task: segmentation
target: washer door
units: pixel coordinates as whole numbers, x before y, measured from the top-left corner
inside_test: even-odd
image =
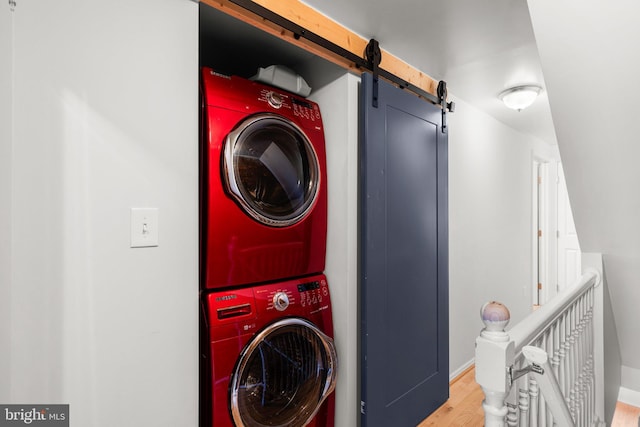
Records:
[[[273,323],[258,334],[246,345],[241,354],[230,382],[230,412],[237,427],[285,426],[290,427],[302,427],[311,421],[325,399],[335,388],[337,361],[336,350],[332,339],[320,331],[314,324],[299,318],[287,318]]]
[[[280,116],[272,114],[259,114],[250,117],[241,123],[226,138],[224,152],[224,173],[229,192],[235,198],[246,213],[261,223],[272,226],[281,227],[292,225],[304,218],[312,208],[315,201],[320,183],[320,176],[317,156],[308,138],[300,128],[290,121]]]

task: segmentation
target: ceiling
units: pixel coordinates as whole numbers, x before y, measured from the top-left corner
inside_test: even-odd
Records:
[[[367,39],[375,38],[382,48],[437,80],[445,80],[454,99],[458,98],[480,109],[518,131],[532,135],[552,144],[556,141],[546,90],[531,107],[520,112],[507,109],[497,97],[503,89],[523,83],[536,83],[545,86],[526,0],[404,0],[400,3],[386,0],[348,0],[337,2],[322,0],[304,0],[305,3]]]

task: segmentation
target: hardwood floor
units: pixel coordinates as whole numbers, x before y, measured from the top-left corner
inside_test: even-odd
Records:
[[[479,427],[484,425],[484,414],[482,408],[482,403],[484,396],[480,387],[475,381],[475,367],[470,367],[450,383],[450,397],[448,401],[416,427],[428,427],[432,426],[443,427],[461,427],[468,426]],[[640,408],[618,402],[611,427],[639,427]]]
[[[427,418],[420,423],[417,427],[425,427],[434,426],[443,427],[466,426],[473,426],[475,427],[484,425],[484,413],[481,406],[484,396],[480,387],[475,381],[475,370],[473,366],[454,379],[450,385],[450,397],[448,401]]]
[[[616,406],[616,410],[610,427],[636,427],[640,426],[639,420],[640,414],[640,408],[635,407],[621,402],[618,402]]]

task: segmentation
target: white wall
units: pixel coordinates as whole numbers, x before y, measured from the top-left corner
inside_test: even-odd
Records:
[[[626,372],[623,374],[621,367],[621,360],[620,345],[611,300],[606,269],[603,269],[603,318],[604,376],[604,406],[605,422],[610,423],[613,418],[619,396],[621,383],[624,386],[623,378],[627,378]],[[640,390],[640,372],[638,370],[635,378],[639,381],[634,383],[628,383],[632,390]],[[633,403],[636,406],[640,406],[640,392],[635,392],[636,398]]]
[[[0,401],[7,403],[70,403],[72,426],[196,426],[198,394],[198,63],[198,4],[184,0],[84,1],[63,0],[54,2],[18,2],[15,14],[14,138],[8,147],[12,152],[10,163],[5,159],[6,145],[3,141],[1,197],[7,199],[6,166],[10,166],[11,247],[0,252],[0,265],[11,265],[10,293],[10,390],[1,389]],[[130,249],[130,207],[155,207],[159,209],[159,247]],[[4,211],[0,218],[2,230],[8,223]],[[2,75],[3,91],[7,77]]]
[[[350,427],[358,425],[359,417],[359,396],[358,377],[359,365],[358,350],[359,334],[357,250],[358,242],[357,214],[358,196],[358,87],[361,78],[345,73],[342,77],[313,92],[311,99],[319,103],[323,117],[325,132],[327,155],[328,193],[328,223],[326,273],[331,292],[334,326],[334,332],[339,361],[338,382],[336,388],[336,406],[335,423],[336,427]]]
[[[11,220],[12,206],[11,202],[12,174],[12,109],[13,95],[12,80],[13,58],[13,15],[8,4],[6,3],[1,6],[0,15],[0,62],[2,66],[0,70],[0,401],[6,401],[2,397],[8,396],[11,385],[10,381],[10,369],[11,365],[10,354],[11,314],[11,278],[12,274],[11,255],[11,243],[12,239]]]
[[[534,156],[552,160],[558,157],[556,148],[527,135],[519,133],[461,100],[455,98],[457,111],[449,116],[449,195],[450,281],[449,285],[450,305],[450,368],[453,375],[473,359],[475,339],[483,326],[480,317],[480,307],[487,301],[496,300],[505,304],[511,312],[511,325],[515,324],[530,312],[532,304],[531,280],[532,274],[532,160]]]

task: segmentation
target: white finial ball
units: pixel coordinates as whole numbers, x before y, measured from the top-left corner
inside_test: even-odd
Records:
[[[510,313],[507,307],[501,303],[496,301],[492,301],[484,304],[481,309],[481,317],[487,331],[504,331],[504,329],[510,321]]]

